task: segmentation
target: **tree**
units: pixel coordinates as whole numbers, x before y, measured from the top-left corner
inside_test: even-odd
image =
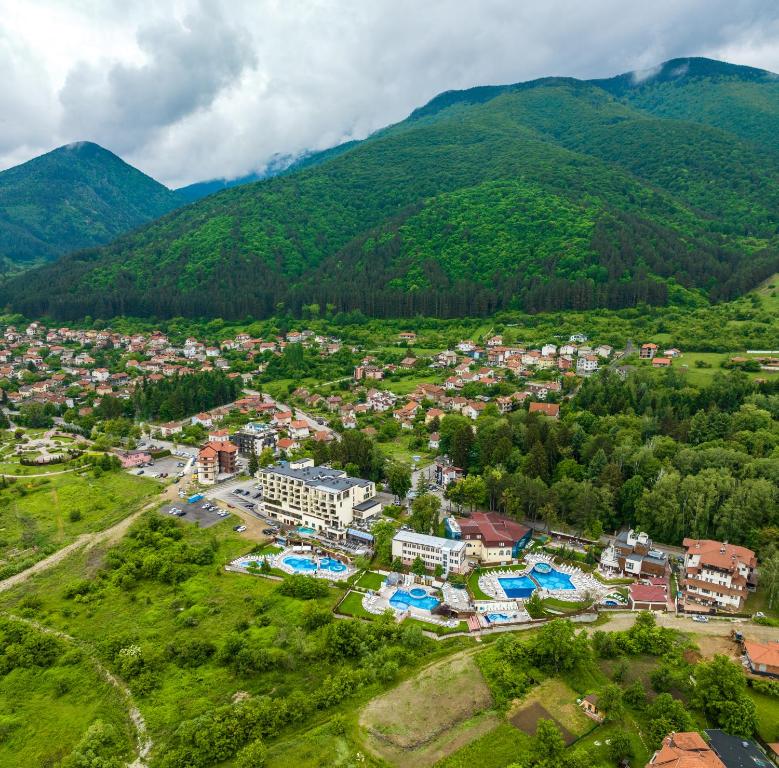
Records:
[[[598,703],[599,709],[604,712],[607,720],[612,722],[621,720],[624,714],[624,707],[622,691],[618,685],[612,683],[605,686],[600,694]]]
[[[374,550],[377,557],[381,562],[386,563],[390,562],[392,556],[391,551],[392,540],[396,532],[396,525],[389,520],[380,519],[372,527],[371,532],[374,538]]]
[[[424,563],[418,555],[414,560],[411,567],[411,572],[416,575],[421,577],[425,575],[427,570]]]
[[[698,664],[695,669],[695,684],[693,703],[700,709],[714,725],[736,735],[751,737],[757,728],[756,706],[746,691],[746,679],[740,666],[724,655],[716,655],[711,661]]]
[[[550,768],[560,766],[565,750],[565,742],[559,729],[552,720],[540,719],[537,724],[536,734],[531,749],[531,764],[540,768]]]
[[[251,476],[255,476],[259,469],[259,461],[257,456],[254,452],[250,456],[248,463],[248,472]]]
[[[386,474],[389,487],[393,494],[402,502],[410,489],[412,484],[410,467],[404,463],[393,461],[388,464],[386,468]]]
[[[409,523],[414,530],[420,533],[429,534],[433,531],[438,522],[438,517],[440,509],[441,503],[439,498],[432,494],[424,494],[415,498],[412,504],[412,512]]]
[[[589,655],[589,641],[585,632],[580,632],[577,636],[572,621],[561,619],[556,619],[541,628],[532,642],[532,653],[537,664],[542,667],[550,668],[557,672],[573,669]]]
[[[610,758],[616,763],[633,756],[633,746],[630,738],[626,731],[620,730],[614,733],[611,737],[611,743],[609,744],[608,751]]]
[[[773,608],[775,602],[779,603],[779,551],[761,563],[759,572],[761,589],[765,592],[768,602],[769,609]]]

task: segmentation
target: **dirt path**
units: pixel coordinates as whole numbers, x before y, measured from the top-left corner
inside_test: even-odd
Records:
[[[145,721],[140,711],[134,702],[131,692],[125,683],[112,674],[93,653],[89,645],[64,632],[47,627],[34,620],[24,618],[3,611],[2,615],[11,620],[23,623],[33,627],[42,633],[54,636],[66,642],[80,647],[86,654],[98,673],[102,677],[118,691],[126,706],[128,716],[133,725],[136,745],[136,758],[133,762],[128,764],[128,768],[147,768],[146,760],[151,750],[153,743],[147,731]]]
[[[3,477],[15,479],[34,479],[43,477],[47,477],[80,471],[83,471],[84,467],[76,467],[68,469],[49,472],[33,473],[20,475],[14,474],[1,473]]]
[[[658,626],[668,627],[684,632],[702,636],[729,637],[732,629],[741,629],[749,639],[761,641],[779,640],[779,628],[759,625],[749,621],[737,623],[727,619],[711,619],[708,623],[696,622],[687,617],[677,617],[672,614],[656,614]],[[636,614],[624,613],[610,615],[610,621],[602,627],[608,631],[618,631],[630,628],[634,623]]]
[[[0,581],[0,592],[6,591],[28,580],[31,576],[55,566],[71,554],[82,547],[90,548],[101,542],[113,543],[120,539],[134,522],[145,512],[159,505],[159,499],[155,498],[154,500],[109,528],[97,532],[82,534],[72,542],[45,558],[39,561],[27,569]]]

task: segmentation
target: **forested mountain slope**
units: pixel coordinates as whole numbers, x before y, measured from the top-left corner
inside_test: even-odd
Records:
[[[62,147],[0,173],[0,258],[15,263],[31,262],[54,259],[66,252],[108,242],[117,236],[168,212],[180,204],[172,191],[98,145],[86,141]]]
[[[0,293],[1,303],[29,315],[77,316],[267,316],[283,307],[298,312],[304,303],[332,304],[338,309],[359,309],[378,316],[483,314],[509,305],[535,311],[685,300],[685,288],[719,300],[743,292],[779,268],[779,158],[772,144],[707,123],[704,111],[679,118],[635,106],[625,94],[629,88],[552,77],[531,83],[444,94],[399,123],[364,141],[312,159],[292,173],[214,194],[103,248],[75,254],[6,284]],[[722,65],[726,74],[692,78],[686,88],[709,89],[712,78],[736,79],[742,69]],[[748,69],[743,83],[768,88],[766,98],[775,101],[772,78],[759,79]],[[748,120],[750,105],[731,105]]]

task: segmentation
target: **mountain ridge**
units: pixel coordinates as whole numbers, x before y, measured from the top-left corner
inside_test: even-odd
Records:
[[[676,78],[669,94],[667,77],[641,87],[628,100],[592,83],[571,78],[545,78],[509,87],[485,86],[474,101],[442,94],[404,120],[357,142],[313,155],[275,178],[220,191],[99,249],[72,254],[55,265],[28,273],[25,283],[10,280],[0,292],[0,299],[7,307],[30,314],[68,318],[110,315],[260,317],[314,303],[383,316],[429,313],[444,315],[484,314],[506,306],[532,310],[625,306],[683,300],[686,291],[717,300],[738,294],[779,268],[779,154],[770,129],[779,115],[779,95],[774,78],[723,66],[713,68],[724,74]],[[757,129],[740,135],[721,125],[734,112]],[[761,112],[763,122],[753,121],[753,102],[759,96],[778,108]],[[564,219],[574,239],[553,231],[558,218]],[[707,69],[695,60],[694,73]]]

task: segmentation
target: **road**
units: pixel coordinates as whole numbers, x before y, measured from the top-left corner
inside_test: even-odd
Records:
[[[673,614],[655,614],[659,626],[675,629],[683,632],[706,636],[729,637],[731,630],[735,628],[742,630],[749,639],[761,641],[779,641],[779,628],[758,625],[748,621],[738,622],[726,619],[711,619],[708,623],[694,622],[690,617],[678,617]],[[603,628],[608,631],[618,631],[629,629],[635,621],[636,613],[621,612],[610,614],[610,620]]]
[[[247,395],[262,396],[265,402],[275,405],[280,411],[293,412],[297,419],[305,421],[308,425],[311,431],[323,431],[333,435],[338,440],[340,436],[327,423],[321,424],[317,422],[316,418],[296,407],[291,406],[273,398],[269,395],[264,393],[260,393],[254,390],[246,389],[244,391]]]

